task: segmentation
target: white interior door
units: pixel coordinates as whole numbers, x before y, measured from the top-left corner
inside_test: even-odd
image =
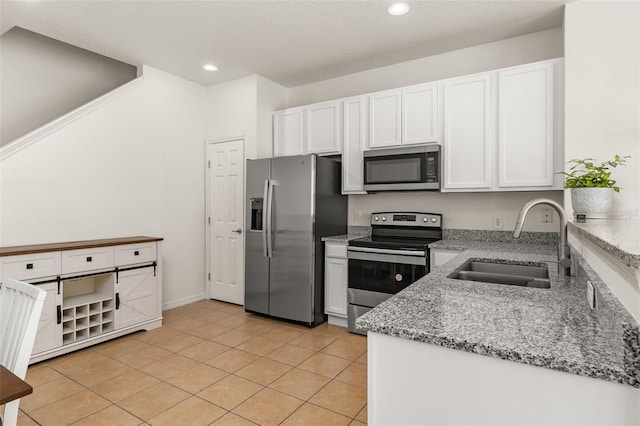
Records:
[[[210,298],[243,305],[244,300],[244,165],[243,140],[232,140],[223,142],[207,144],[207,226],[208,230],[207,241],[207,266],[208,292]]]

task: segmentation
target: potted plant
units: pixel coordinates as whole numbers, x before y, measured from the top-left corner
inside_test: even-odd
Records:
[[[602,162],[598,166],[593,158],[577,159],[571,160],[566,164],[574,164],[568,172],[561,172],[565,177],[565,188],[571,189],[571,197],[574,214],[583,214],[587,218],[608,218],[611,210],[613,192],[620,192],[620,187],[616,186],[616,181],[611,178],[611,169],[624,164],[626,160],[630,156],[621,157],[616,154],[614,159]]]

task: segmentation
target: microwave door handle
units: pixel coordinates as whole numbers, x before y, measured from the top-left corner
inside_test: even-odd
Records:
[[[274,187],[277,183],[277,181],[270,180],[268,185],[267,210],[267,257],[273,257],[273,222],[272,218],[273,214],[273,205]]]
[[[263,253],[264,257],[268,257],[267,242],[268,214],[266,214],[269,210],[269,203],[268,194],[269,180],[264,180],[263,198],[267,211],[262,216],[262,237]]]

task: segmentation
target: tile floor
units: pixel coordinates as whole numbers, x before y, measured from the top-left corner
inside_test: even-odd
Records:
[[[239,306],[208,300],[165,311],[163,327],[149,332],[139,332],[31,366],[25,379],[34,387],[34,393],[21,400],[18,425],[210,425],[361,425],[367,422],[367,349],[365,337],[348,333],[344,328],[324,324],[312,329],[247,313]]]

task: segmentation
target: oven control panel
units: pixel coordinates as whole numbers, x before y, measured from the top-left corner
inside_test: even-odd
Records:
[[[442,215],[435,213],[405,212],[378,212],[371,215],[371,225],[378,225],[409,226],[416,227],[442,227]]]

